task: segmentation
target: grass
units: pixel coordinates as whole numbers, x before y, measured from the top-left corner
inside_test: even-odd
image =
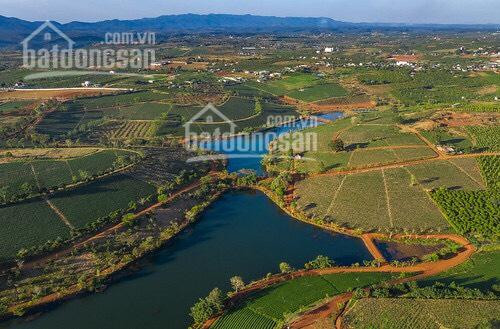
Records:
[[[445,299],[432,300],[420,299],[390,298],[365,298],[357,301],[351,309],[344,315],[344,323],[346,328],[372,329],[374,328],[395,329],[405,328],[420,329],[461,328],[493,328],[497,322],[500,309],[500,301],[449,300]]]
[[[347,95],[346,90],[336,83],[330,83],[326,84],[321,84],[309,87],[302,89],[295,90],[287,94],[287,96],[303,101],[308,102],[313,102],[325,99],[336,97],[342,97]]]
[[[15,256],[20,249],[25,248],[35,247],[43,244],[49,240],[53,240],[59,237],[65,238],[69,236],[69,229],[49,207],[44,200],[37,199],[8,206],[0,207],[0,261],[4,261]]]
[[[106,217],[111,213],[117,210],[127,209],[130,202],[137,202],[140,198],[144,198],[155,193],[155,188],[151,185],[139,180],[120,174],[102,179],[98,181],[73,190],[61,192],[50,199],[64,214],[73,225],[78,228],[82,228],[102,217]]]
[[[344,274],[335,274],[320,276],[313,276],[297,278],[268,288],[253,295],[245,302],[236,309],[228,312],[214,324],[214,328],[220,329],[231,328],[257,328],[248,323],[250,319],[263,328],[273,328],[271,322],[277,327],[285,321],[288,316],[327,297],[331,297],[335,295],[361,287],[372,285],[390,279],[394,275],[387,273],[346,273]]]

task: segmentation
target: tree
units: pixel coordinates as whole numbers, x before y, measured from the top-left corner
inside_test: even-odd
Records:
[[[90,178],[90,174],[86,171],[82,170],[80,170],[78,171],[80,178],[84,181],[85,181]]]
[[[0,188],[0,199],[2,199],[5,204],[7,202],[8,192],[8,186],[3,186],[1,187]]]
[[[206,298],[208,302],[217,313],[222,311],[223,309],[224,303],[224,299],[222,291],[218,288],[216,286],[209,294]]]
[[[285,262],[281,262],[279,265],[279,266],[281,273],[289,273],[293,271],[293,269],[289,264]]]
[[[418,183],[418,181],[415,175],[411,174],[410,177],[410,186],[416,186]]]
[[[122,223],[126,225],[127,226],[133,226],[135,218],[135,215],[131,213],[126,213],[122,218]]]
[[[330,142],[330,147],[336,152],[340,152],[345,150],[345,145],[343,141],[341,139],[337,138]]]
[[[303,266],[307,269],[319,269],[332,267],[334,263],[331,259],[326,256],[320,255],[318,255],[315,259],[307,263]]]
[[[219,288],[214,288],[207,297],[199,299],[197,303],[192,307],[190,314],[196,324],[200,324],[206,321],[212,317],[216,314],[222,312],[224,304],[224,300],[222,292]]]
[[[20,187],[20,191],[21,190],[23,194],[30,194],[32,190],[32,186],[28,183],[27,182],[23,183]]]
[[[190,314],[196,324],[200,324],[206,321],[211,318],[214,314],[213,310],[209,302],[205,299],[199,299],[199,300],[192,308],[191,306],[191,310]]]
[[[244,288],[245,286],[243,279],[239,276],[235,276],[229,279],[232,287],[235,292],[237,292]]]

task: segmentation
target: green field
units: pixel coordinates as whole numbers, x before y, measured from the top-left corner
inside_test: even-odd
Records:
[[[466,262],[436,276],[420,282],[423,285],[431,285],[436,282],[441,282],[448,284],[454,282],[457,284],[468,288],[479,289],[483,291],[496,290],[498,293],[498,287],[500,275],[500,249],[486,250],[477,252]]]
[[[398,329],[402,328],[423,329],[431,329],[454,328],[458,329],[469,328],[496,328],[500,311],[500,301],[449,300],[445,299],[432,300],[422,299],[388,298],[365,298],[357,301],[352,308],[347,311],[343,319],[345,328],[360,329]]]
[[[35,199],[13,205],[0,207],[0,262],[13,258],[21,248],[27,248],[36,247],[43,244],[49,240],[53,240],[59,237],[64,238],[69,237],[70,230],[47,204],[44,200]]]
[[[468,132],[476,142],[476,147],[483,151],[500,151],[500,126],[494,126],[482,127],[478,126],[476,127],[467,127]]]
[[[321,219],[347,227],[358,228],[367,231],[375,230],[380,231],[406,231],[410,232],[444,230],[448,230],[448,225],[436,206],[418,182],[412,182],[411,174],[404,168],[395,168],[348,175],[328,176],[320,176],[308,178],[296,184],[297,205],[299,209],[311,217]]]
[[[483,183],[481,178],[482,188],[488,187],[484,190],[472,190],[468,188],[457,190],[456,186],[445,186],[449,189],[441,188],[433,191],[432,196],[455,229],[462,234],[466,234],[482,238],[495,239],[500,233],[500,225],[498,221],[500,217],[500,210],[498,206],[499,192],[498,185],[499,177],[500,157],[480,157],[479,162],[481,170],[481,175],[487,183]],[[478,173],[470,174],[471,170],[466,171],[463,169],[464,177],[467,176],[471,179],[480,176]]]
[[[368,286],[383,281],[390,279],[393,275],[386,273],[346,273],[344,274],[335,274],[320,276],[304,277],[278,284],[255,294],[236,309],[228,311],[225,315],[214,324],[214,328],[220,329],[231,328],[246,329],[254,328],[252,321],[264,328],[270,328],[279,327],[288,316],[308,306],[325,298],[333,296],[360,287]]]
[[[119,156],[128,156],[136,154],[132,152],[112,149],[110,150],[104,150],[84,156],[76,158],[56,160],[45,160],[19,161],[0,164],[0,187],[5,187],[9,198],[28,192],[22,189],[22,185],[29,184],[29,192],[35,192],[41,190],[62,187],[83,180],[82,171],[90,178],[113,170],[116,161]]]
[[[100,180],[73,190],[58,193],[50,198],[53,204],[62,211],[69,221],[77,228],[82,228],[95,221],[100,218],[108,216],[114,211],[128,209],[130,202],[138,202],[140,198],[145,198],[155,193],[156,189],[151,185],[139,180],[128,177],[120,174],[104,178]]]
[[[0,114],[7,114],[10,112],[16,111],[24,108],[32,102],[30,101],[11,101],[13,102],[0,103]]]
[[[334,83],[329,83],[327,84],[320,84],[309,87],[302,89],[295,90],[287,94],[287,96],[303,101],[308,102],[313,102],[325,99],[336,97],[342,97],[347,95],[347,91],[338,84]]]

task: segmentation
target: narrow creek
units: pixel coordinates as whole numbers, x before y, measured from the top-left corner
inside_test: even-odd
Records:
[[[201,217],[198,222],[181,233],[164,247],[141,262],[143,266],[109,286],[104,292],[89,295],[62,303],[31,319],[19,319],[1,323],[0,328],[47,329],[63,328],[80,329],[104,328],[109,329],[185,329],[190,324],[189,309],[197,299],[206,295],[214,286],[229,291],[229,278],[238,274],[247,282],[263,277],[269,272],[278,272],[278,263],[285,261],[296,267],[301,267],[304,263],[320,254],[327,255],[338,264],[345,265],[372,259],[361,240],[347,236],[329,232],[292,219],[261,192],[234,191],[225,195],[213,204]],[[245,168],[260,170],[260,158],[229,159],[229,170],[236,171]],[[287,128],[281,127],[279,133],[291,131]],[[265,149],[258,152],[266,153]]]

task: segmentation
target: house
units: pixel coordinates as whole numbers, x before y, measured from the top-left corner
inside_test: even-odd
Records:
[[[332,47],[325,47],[324,50],[325,53],[332,53],[334,50],[334,48]]]
[[[89,81],[85,81],[80,85],[83,87],[90,87],[91,86],[91,82]]]

